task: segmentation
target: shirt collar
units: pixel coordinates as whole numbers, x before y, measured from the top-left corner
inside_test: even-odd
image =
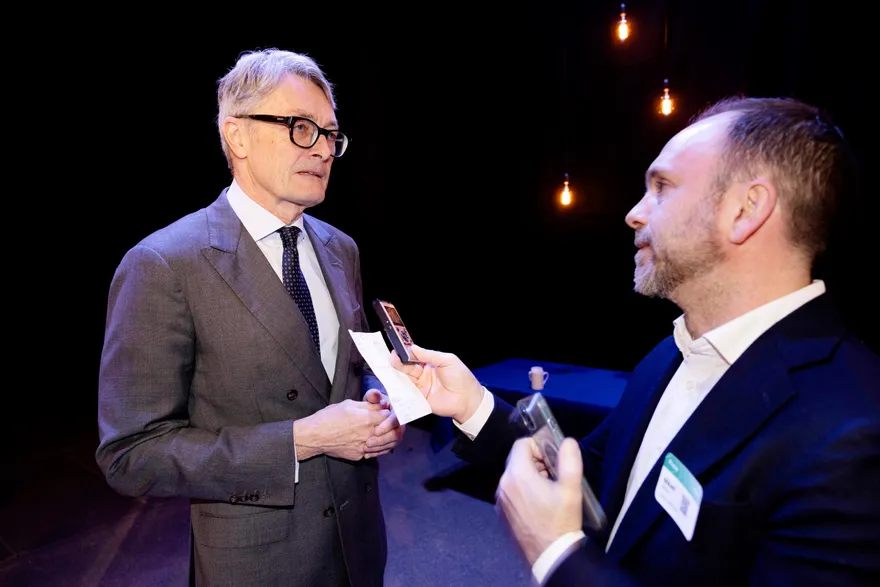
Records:
[[[272,234],[285,225],[282,221],[258,204],[243,191],[234,179],[227,190],[227,200],[252,238],[257,242]],[[304,232],[304,225],[303,214],[289,226],[296,226]]]
[[[732,364],[761,335],[777,322],[803,305],[826,291],[823,280],[814,280],[811,284],[752,310],[706,333],[695,343],[686,327],[683,314],[673,322],[674,328],[673,334],[675,342],[682,354],[686,356],[691,352],[697,352],[696,346],[703,340],[709,343],[728,364]]]

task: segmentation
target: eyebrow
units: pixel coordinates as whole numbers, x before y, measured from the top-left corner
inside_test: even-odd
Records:
[[[667,181],[671,181],[669,168],[657,167],[650,167],[645,174],[645,186],[647,187],[650,185],[651,181],[659,178],[663,179]]]
[[[307,118],[315,122],[317,117],[310,113],[306,111],[300,110],[294,110],[294,114],[291,116],[295,116]],[[327,127],[328,129],[333,130],[338,130],[338,123],[335,118],[330,121]]]

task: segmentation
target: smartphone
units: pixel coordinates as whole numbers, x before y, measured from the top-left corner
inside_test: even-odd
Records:
[[[413,342],[397,310],[394,305],[384,300],[377,299],[373,301],[373,307],[380,320],[384,331],[401,361],[406,364],[411,364],[420,363],[413,355],[410,348]]]
[[[542,454],[550,477],[554,479],[558,478],[558,451],[564,436],[545,399],[541,393],[536,393],[519,400],[516,405],[516,412],[521,420],[521,424],[537,443]],[[602,530],[606,523],[606,517],[604,511],[585,478],[582,478],[582,490],[584,501],[584,524],[596,531]]]

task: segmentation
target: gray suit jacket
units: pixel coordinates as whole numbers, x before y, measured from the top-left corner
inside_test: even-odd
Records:
[[[360,400],[368,387],[383,388],[366,368],[347,330],[365,331],[369,328],[363,310],[358,248],[350,236],[306,214],[304,224],[316,252],[340,322],[338,356],[332,387],[297,306],[228,203],[225,189],[214,203],[150,235],[125,254],[111,283],[99,382],[99,445],[95,456],[111,487],[124,495],[185,496],[191,499],[192,578],[196,584],[216,586],[334,585],[381,586],[386,559],[386,533],[379,499],[377,460],[347,461],[321,456],[300,463],[299,484],[295,484],[292,421],[348,398]]]

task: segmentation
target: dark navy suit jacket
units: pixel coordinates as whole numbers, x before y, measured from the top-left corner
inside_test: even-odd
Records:
[[[653,411],[682,358],[671,336],[660,343],[635,369],[618,406],[581,444],[585,475],[598,495],[610,522],[602,534],[589,537],[546,578],[547,587],[578,585],[880,585],[880,357],[847,330],[826,293],[807,303],[762,334],[727,371],[667,447],[696,476],[704,491],[693,539],[689,542],[653,496],[663,459],[649,473],[626,514],[606,555],[605,548],[611,527],[620,512],[630,471]],[[487,424],[472,443],[461,435],[453,450],[468,460],[503,464],[517,433],[508,420],[511,407],[496,397],[496,406]]]

